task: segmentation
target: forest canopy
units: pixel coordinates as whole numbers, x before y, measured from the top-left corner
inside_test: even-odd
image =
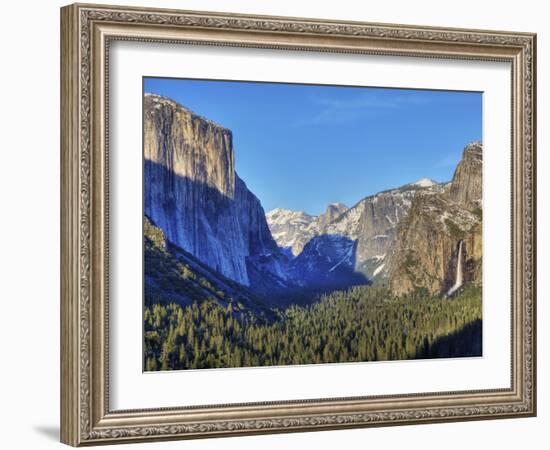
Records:
[[[174,303],[149,305],[144,308],[144,370],[149,371],[326,363],[375,361],[468,356],[481,356],[481,289],[471,285],[451,300],[428,296],[420,292],[400,297],[393,296],[388,289],[358,286],[349,289],[322,295],[317,302],[306,306],[293,306],[276,311],[273,319],[260,318],[241,309],[237,310],[231,302],[226,306],[208,299],[185,306]]]

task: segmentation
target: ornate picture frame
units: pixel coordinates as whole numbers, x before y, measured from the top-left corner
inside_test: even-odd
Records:
[[[529,33],[441,28],[218,13],[75,4],[61,8],[61,441],[74,446],[158,440],[336,429],[345,428],[534,416],[536,412],[536,152],[536,35]],[[511,384],[509,388],[337,398],[230,404],[221,405],[129,410],[113,410],[110,406],[109,368],[109,128],[109,71],[110,45],[116,41],[130,41],[265,49],[396,56],[472,61],[503,61],[511,64],[512,133],[511,214]]]

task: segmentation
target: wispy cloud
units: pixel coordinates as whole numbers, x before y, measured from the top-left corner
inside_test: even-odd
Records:
[[[427,104],[430,101],[425,96],[421,96],[403,91],[403,92],[372,91],[363,93],[353,98],[341,98],[343,99],[316,96],[311,98],[312,102],[319,107],[318,112],[311,116],[301,121],[300,125],[319,125],[327,123],[343,123],[366,118],[373,117],[386,112],[393,111],[412,106],[419,106]]]

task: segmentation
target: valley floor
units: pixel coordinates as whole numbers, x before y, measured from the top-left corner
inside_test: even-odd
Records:
[[[419,293],[396,298],[387,289],[359,286],[345,290],[323,295],[313,304],[306,306],[291,306],[283,310],[274,310],[271,319],[262,318],[234,307],[230,302],[226,307],[209,300],[185,306],[174,304],[146,304],[144,312],[144,371],[308,364],[482,356],[482,301],[480,288],[469,286],[451,299],[432,298]]]

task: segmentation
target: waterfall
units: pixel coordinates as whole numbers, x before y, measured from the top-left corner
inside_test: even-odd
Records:
[[[463,267],[462,260],[463,240],[459,241],[457,264],[455,280],[454,285],[450,288],[446,294],[447,297],[452,295],[455,292],[462,286],[463,282]]]

